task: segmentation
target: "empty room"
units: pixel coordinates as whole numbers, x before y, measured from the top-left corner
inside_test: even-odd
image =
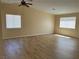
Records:
[[[0,59],[79,59],[79,0],[0,0]]]

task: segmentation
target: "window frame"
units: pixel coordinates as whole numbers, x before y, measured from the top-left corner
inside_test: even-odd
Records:
[[[22,29],[22,18],[21,14],[14,14],[6,13],[5,18],[5,28],[8,29],[14,29],[12,30],[17,29]],[[19,28],[7,28],[7,21],[6,23],[7,19],[6,21],[6,15],[19,15],[21,18],[21,27]]]
[[[75,16],[72,16],[68,17],[60,17],[59,24],[59,28],[62,29],[76,29],[76,25],[77,21],[77,17]],[[76,19],[74,19],[75,21],[75,27],[73,28],[64,27],[60,27],[61,18],[72,18],[70,17],[75,17]]]

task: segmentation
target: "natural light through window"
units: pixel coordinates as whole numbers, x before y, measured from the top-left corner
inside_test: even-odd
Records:
[[[76,23],[76,17],[61,17],[60,20],[60,28],[68,28],[75,29]]]
[[[6,28],[21,28],[21,15],[18,15],[6,14]]]

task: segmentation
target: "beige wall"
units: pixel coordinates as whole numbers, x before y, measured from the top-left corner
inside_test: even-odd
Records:
[[[79,13],[72,13],[74,14],[69,14],[57,15],[55,17],[55,21],[56,19],[55,24],[55,33],[64,34],[65,35],[72,36],[78,38],[79,38]],[[74,29],[69,29],[59,28],[59,25],[60,17],[71,17],[72,16],[76,16],[77,18],[77,22],[75,31]]]
[[[2,26],[1,15],[1,2],[0,4],[0,41],[2,38]]]
[[[78,35],[79,31],[79,25],[78,27],[79,23],[79,13],[68,14],[56,15],[55,18],[55,27],[54,25],[54,14],[52,18],[52,15],[38,10],[32,8],[22,7],[18,7],[18,5],[14,5],[4,4],[1,9],[2,9],[1,12],[2,25],[3,33],[3,37],[4,39],[9,38],[11,38],[20,36],[24,36],[37,35],[46,34],[55,33],[53,32],[66,35],[75,37],[79,38],[79,33]],[[6,13],[13,14],[18,14],[22,15],[22,28],[20,29],[6,29],[5,24],[5,19],[6,21],[5,17]],[[59,28],[59,21],[60,17],[70,17],[71,16],[76,16],[77,17],[77,21],[76,28],[75,30],[71,29],[69,29]],[[54,29],[55,28],[55,31]]]
[[[53,33],[54,29],[54,15],[52,18],[52,15],[38,10],[36,10],[32,8],[22,7],[18,7],[18,5],[11,5],[5,4],[1,7],[3,7],[2,10],[1,15],[3,23],[2,21],[3,25],[2,24],[3,29],[3,37],[4,39],[8,38],[12,38],[18,36],[22,36],[35,35],[48,34]],[[6,13],[13,14],[18,14],[22,15],[22,28],[20,29],[6,29],[5,24],[5,19],[6,21],[5,17]]]

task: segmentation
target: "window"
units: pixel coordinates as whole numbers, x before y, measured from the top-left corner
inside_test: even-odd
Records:
[[[76,23],[76,17],[63,17],[61,18],[60,19],[60,28],[68,28],[75,29]]]
[[[16,15],[6,14],[6,28],[21,28],[21,15]]]

